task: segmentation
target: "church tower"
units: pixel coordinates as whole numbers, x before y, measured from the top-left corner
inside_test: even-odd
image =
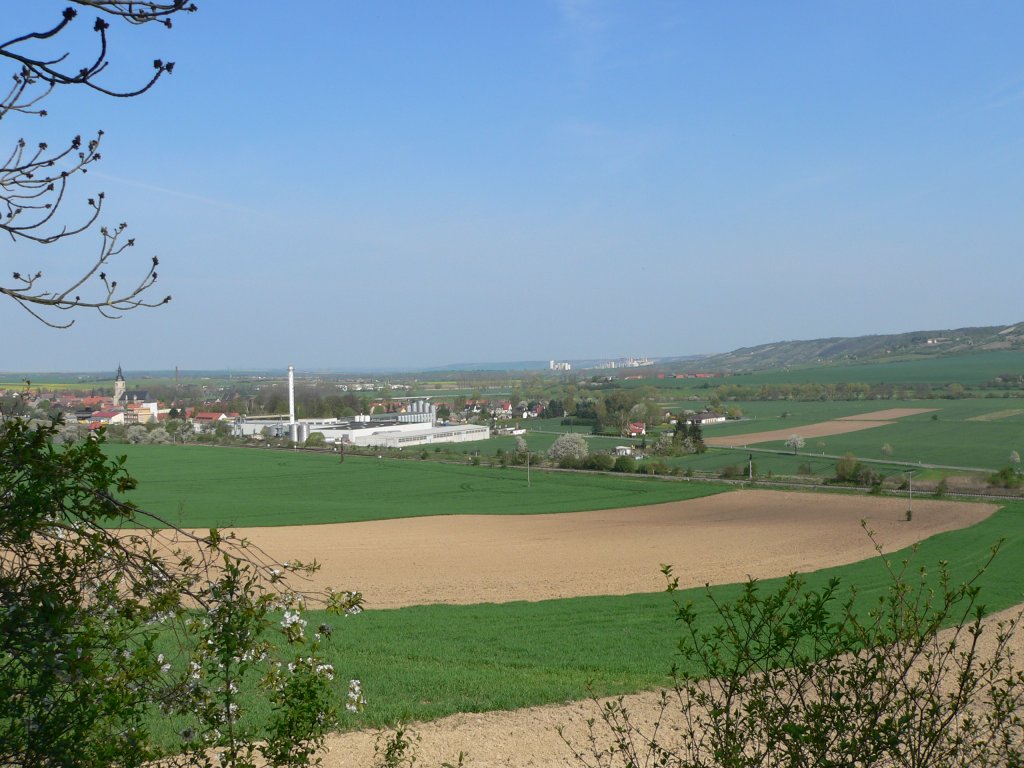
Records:
[[[120,405],[125,396],[126,388],[126,383],[119,363],[114,385],[114,403]]]

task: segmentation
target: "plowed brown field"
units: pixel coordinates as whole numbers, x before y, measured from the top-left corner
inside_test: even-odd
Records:
[[[938,532],[970,525],[992,513],[996,506],[944,501],[915,501],[913,522],[904,522],[905,499],[746,490],[686,501],[616,510],[516,516],[460,515],[312,526],[237,529],[237,533],[278,557],[322,563],[315,585],[361,590],[370,609],[436,603],[465,604],[658,591],[664,584],[659,565],[672,562],[687,586],[738,581],[749,575],[768,577],[860,560],[873,555],[873,546],[859,525],[865,517],[887,548],[897,549]]]

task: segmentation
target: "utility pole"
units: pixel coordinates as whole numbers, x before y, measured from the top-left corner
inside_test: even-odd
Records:
[[[913,488],[912,482],[913,478],[913,472],[916,470],[907,470],[908,477],[909,501],[906,516],[907,521],[912,520],[912,510]]]

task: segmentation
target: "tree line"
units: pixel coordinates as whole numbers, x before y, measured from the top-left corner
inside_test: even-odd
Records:
[[[883,383],[871,384],[855,382],[841,383],[807,383],[765,384],[754,386],[730,383],[719,385],[714,392],[720,400],[757,401],[790,400],[795,401],[843,401],[932,399],[936,398],[957,399],[968,397],[969,393],[963,385],[956,383],[938,386],[925,383]]]

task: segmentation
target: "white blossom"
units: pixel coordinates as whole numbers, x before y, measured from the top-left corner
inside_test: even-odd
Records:
[[[324,677],[328,680],[334,680],[334,670],[333,665],[326,663],[316,665],[315,670],[316,674]]]
[[[361,685],[361,681],[357,679],[353,679],[349,681],[349,689],[347,695],[347,700],[345,706],[346,710],[352,713],[356,713],[365,706],[366,702],[365,698],[362,693]]]

